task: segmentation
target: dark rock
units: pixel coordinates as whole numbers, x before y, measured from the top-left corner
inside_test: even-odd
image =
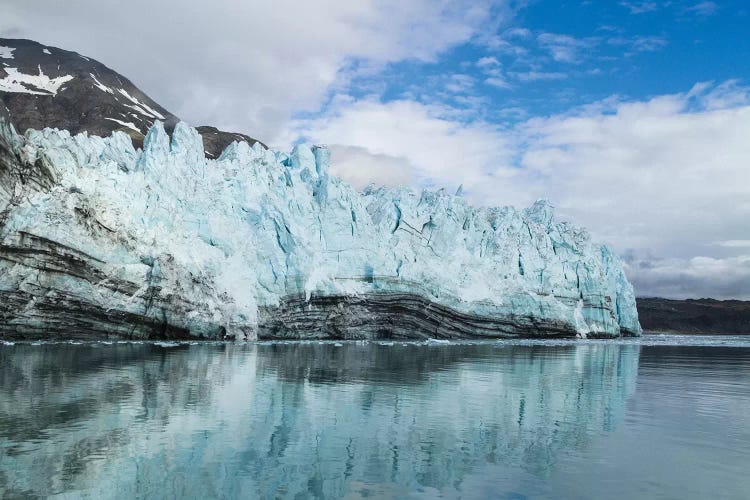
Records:
[[[263,143],[246,135],[238,133],[230,133],[221,131],[214,127],[206,126],[200,126],[195,128],[202,137],[207,157],[214,159],[218,157],[225,148],[233,142],[246,142],[251,146],[257,142],[267,149],[267,146]]]
[[[343,340],[424,339],[467,339],[526,338],[576,338],[577,331],[568,323],[537,319],[531,316],[503,315],[488,317],[464,313],[430,301],[416,294],[396,293],[373,293],[354,296],[324,296],[314,295],[308,300],[303,296],[288,297],[277,307],[260,308],[259,315],[258,339],[339,339]],[[587,335],[592,338],[600,336],[596,332]],[[602,337],[612,337],[603,333]]]
[[[30,40],[0,38],[0,46],[14,48],[11,59],[0,59],[0,80],[8,75],[8,68],[15,68],[19,73],[38,76],[40,72],[51,79],[68,76],[74,77],[63,84],[56,93],[38,88],[30,84],[23,85],[31,93],[3,91],[0,86],[0,116],[8,117],[18,132],[23,133],[28,129],[40,130],[46,127],[69,130],[72,135],[83,132],[104,137],[117,130],[123,131],[130,135],[136,147],[141,147],[146,133],[155,120],[161,120],[170,134],[180,119],[151,99],[129,80],[101,63],[73,52],[46,46]],[[206,155],[210,158],[217,158],[226,146],[235,141],[245,141],[252,145],[259,141],[244,134],[225,132],[212,127],[197,127],[204,139]]]
[[[702,299],[673,300],[661,298],[637,298],[637,307],[641,324],[645,332],[656,332],[690,334],[750,334],[750,301]]]

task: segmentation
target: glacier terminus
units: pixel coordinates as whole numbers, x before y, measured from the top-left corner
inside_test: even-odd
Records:
[[[641,335],[634,294],[618,257],[607,247],[594,243],[584,229],[555,219],[551,205],[542,199],[526,209],[472,207],[463,196],[437,191],[371,187],[360,192],[329,173],[330,151],[324,146],[298,145],[288,154],[239,141],[231,143],[216,159],[207,159],[199,132],[180,121],[169,136],[160,120],[151,125],[140,150],[126,133],[116,130],[109,138],[48,128],[19,134],[5,118],[0,125],[0,335],[5,338],[78,337],[161,338],[316,339],[568,337],[612,337]]]

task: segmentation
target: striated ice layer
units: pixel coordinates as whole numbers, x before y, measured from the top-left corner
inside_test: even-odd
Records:
[[[326,147],[297,145],[289,155],[240,142],[231,144],[217,160],[206,160],[200,134],[181,122],[170,139],[159,121],[147,133],[143,150],[135,150],[128,136],[118,131],[106,139],[48,129],[19,134],[0,121],[0,312],[5,319],[0,334],[26,337],[49,331],[68,336],[102,334],[133,337],[333,338],[564,336],[615,336],[640,334],[633,290],[623,272],[620,260],[606,247],[591,242],[588,232],[568,223],[555,221],[550,204],[541,200],[525,210],[471,207],[464,198],[442,192],[373,188],[360,192],[328,173],[330,154]]]

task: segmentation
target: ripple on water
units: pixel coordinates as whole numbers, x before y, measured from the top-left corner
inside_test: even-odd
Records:
[[[121,341],[81,342],[3,342],[0,352],[0,490],[8,496],[124,496],[268,497],[299,496],[345,497],[368,494],[478,498],[493,496],[530,496],[575,498],[636,497],[741,498],[750,486],[750,345],[742,338],[651,336],[639,339],[558,341],[531,340],[446,342],[361,341],[228,343]]]

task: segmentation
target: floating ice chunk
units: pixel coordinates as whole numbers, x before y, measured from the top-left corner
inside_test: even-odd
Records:
[[[165,348],[168,348],[177,347],[181,345],[179,343],[171,342],[154,342],[154,344],[153,345]]]

